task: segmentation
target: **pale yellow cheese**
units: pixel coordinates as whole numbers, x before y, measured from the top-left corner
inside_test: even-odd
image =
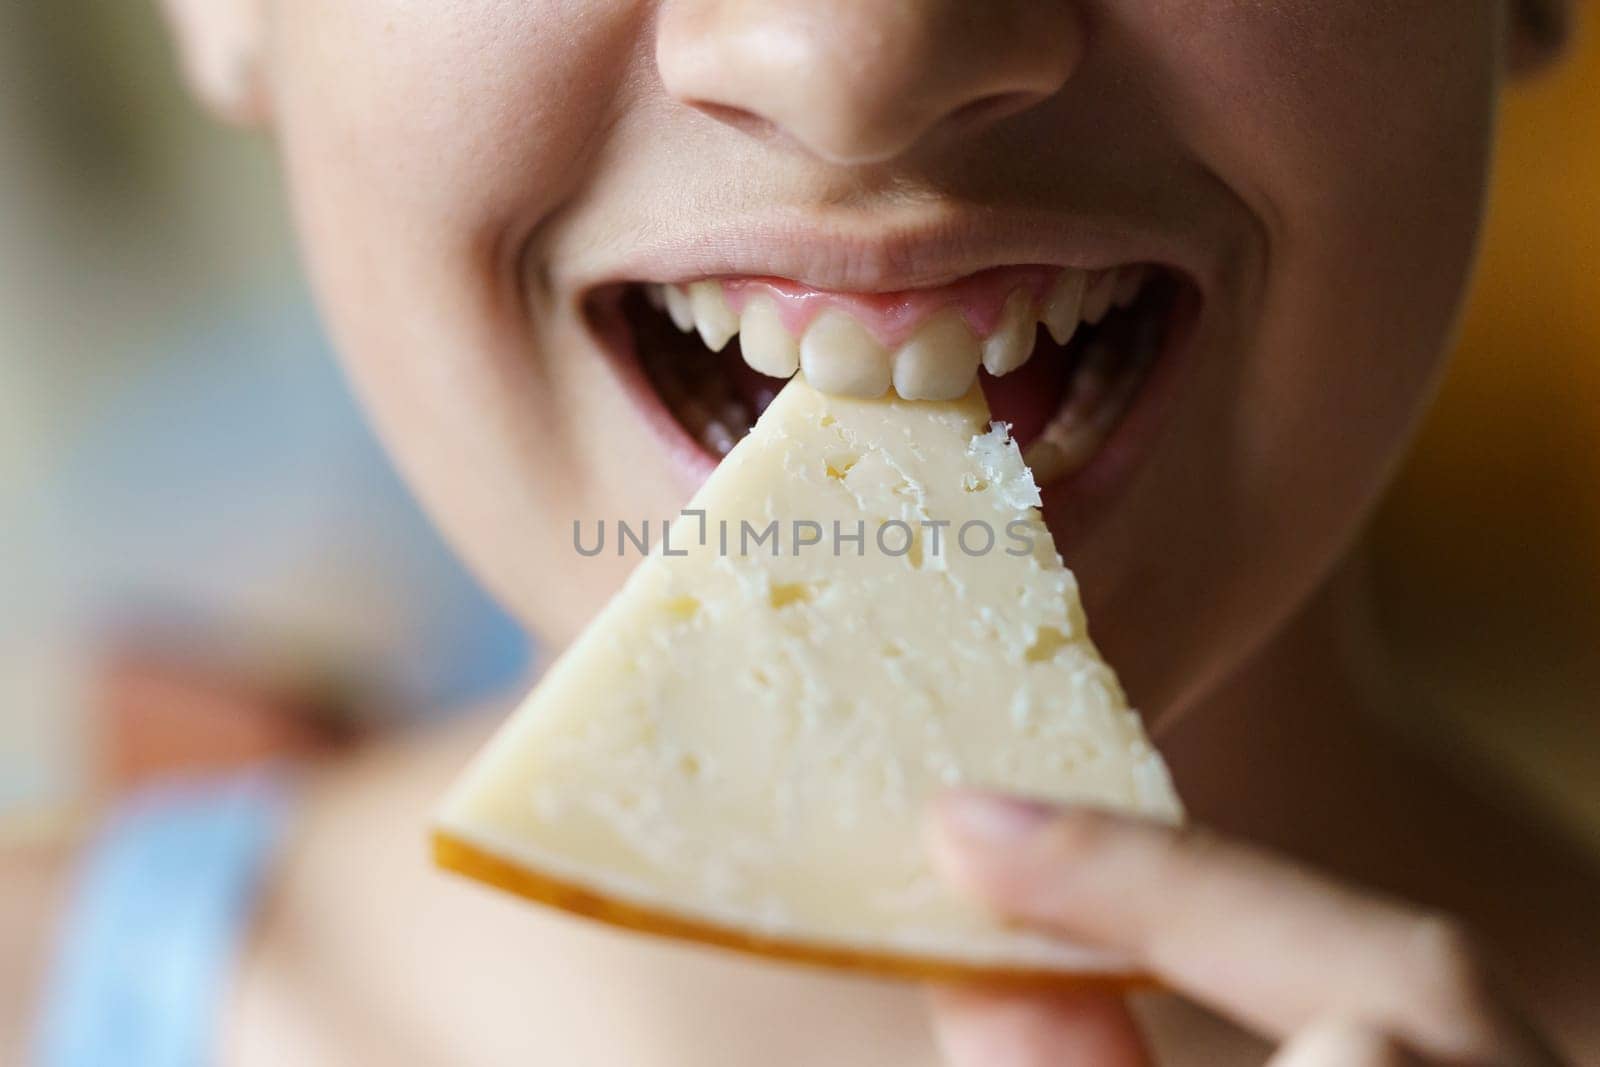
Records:
[[[437,819],[440,860],[550,903],[633,926],[786,955],[907,974],[1116,971],[1116,962],[1001,924],[952,892],[933,873],[919,833],[927,802],[941,788],[969,783],[1177,818],[1181,812],[1165,768],[1088,636],[1074,577],[1063,567],[1038,514],[1039,491],[1003,428],[991,429],[980,390],[955,404],[827,397],[796,378],[707,482],[683,516],[646,560],[454,788]]]

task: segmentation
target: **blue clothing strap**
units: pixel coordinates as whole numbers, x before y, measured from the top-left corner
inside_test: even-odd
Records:
[[[254,905],[259,883],[280,835],[288,809],[289,775],[279,767],[223,777],[165,783],[142,791],[118,806],[87,855],[44,999],[35,1053],[38,1067],[203,1067],[216,1061],[216,1021]]]

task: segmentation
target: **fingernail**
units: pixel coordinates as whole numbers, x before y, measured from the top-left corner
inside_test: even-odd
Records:
[[[999,846],[1013,845],[1032,834],[1061,814],[1058,809],[1048,804],[1019,797],[976,791],[959,791],[944,795],[939,801],[938,814],[942,824],[957,835],[980,844]]]

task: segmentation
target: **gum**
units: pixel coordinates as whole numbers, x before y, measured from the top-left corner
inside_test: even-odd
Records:
[[[892,350],[904,343],[927,318],[947,307],[955,307],[976,336],[982,339],[994,331],[1008,297],[1019,289],[1029,293],[1035,304],[1040,303],[1061,268],[1045,266],[1009,266],[982,271],[943,286],[886,293],[842,293],[813,289],[786,278],[721,278],[724,294],[734,312],[739,314],[752,297],[763,294],[775,302],[782,325],[798,338],[818,315],[830,308],[847,313],[864,326],[884,348]]]

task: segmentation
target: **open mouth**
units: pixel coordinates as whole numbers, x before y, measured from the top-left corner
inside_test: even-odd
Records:
[[[798,369],[821,391],[865,397],[880,397],[892,390],[909,399],[955,399],[980,380],[995,419],[1008,423],[1040,485],[1060,481],[1088,466],[1137,400],[1170,344],[1194,288],[1185,277],[1161,265],[1135,263],[1099,270],[1044,266],[997,267],[933,288],[876,293],[836,293],[773,277],[717,277],[685,283],[635,282],[608,285],[590,295],[590,318],[636,383],[654,393],[666,415],[709,466],[727,454],[747,432],[784,383]]]

